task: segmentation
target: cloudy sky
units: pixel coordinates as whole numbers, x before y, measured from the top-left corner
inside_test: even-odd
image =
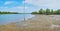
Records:
[[[0,0],[0,11],[8,11],[15,12],[19,12],[23,13],[25,10],[26,13],[30,13],[30,12],[39,10],[40,8],[47,9],[45,8],[56,9],[60,9],[60,0]]]

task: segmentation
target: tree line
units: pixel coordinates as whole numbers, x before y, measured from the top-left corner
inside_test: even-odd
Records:
[[[44,14],[48,15],[53,14],[51,15],[56,14],[60,14],[60,9],[56,10],[46,8],[48,9],[45,10],[41,9],[37,12],[32,12],[32,14]]]
[[[0,10],[0,14],[18,14],[18,12],[1,12]]]

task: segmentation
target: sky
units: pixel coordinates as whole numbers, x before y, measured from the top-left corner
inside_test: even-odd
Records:
[[[60,9],[60,0],[0,0],[0,11],[5,11],[9,12],[7,11],[14,12],[19,12],[24,13],[25,10],[25,13],[31,13],[33,11],[37,11],[42,8],[42,9],[46,9],[47,8],[57,10],[55,9]]]

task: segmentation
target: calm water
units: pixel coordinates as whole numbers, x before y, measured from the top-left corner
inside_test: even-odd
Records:
[[[7,24],[13,22],[18,22],[24,20],[24,16],[25,18],[26,19],[33,17],[35,15],[27,14],[0,14],[0,24]]]

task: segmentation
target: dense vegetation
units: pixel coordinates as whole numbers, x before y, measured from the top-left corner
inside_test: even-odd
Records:
[[[56,14],[60,14],[60,9],[56,10],[46,8],[48,9],[45,10],[41,9],[37,12],[32,12],[32,14],[43,14],[48,15],[53,14],[51,15]]]
[[[18,12],[0,12],[0,14],[18,14]]]

